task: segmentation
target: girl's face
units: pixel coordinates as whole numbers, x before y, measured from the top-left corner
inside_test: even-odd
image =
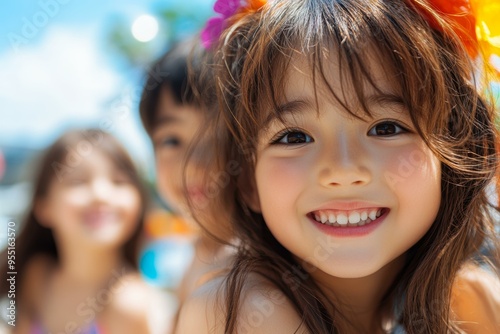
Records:
[[[135,232],[139,219],[142,204],[139,191],[132,183],[127,173],[117,167],[111,159],[94,147],[89,154],[76,156],[76,150],[69,154],[63,166],[59,165],[58,176],[54,178],[49,188],[47,196],[40,200],[36,208],[37,217],[42,224],[52,229],[56,238],[70,245],[92,244],[107,247],[117,247],[123,245]]]
[[[191,142],[196,136],[201,125],[203,116],[201,111],[191,106],[183,104],[177,104],[169,89],[165,89],[160,93],[158,116],[157,123],[152,135],[155,151],[157,176],[159,192],[173,209],[185,215],[189,215],[183,181],[186,166],[185,161]],[[187,174],[187,193],[190,198],[195,204],[199,204],[205,200],[205,193],[202,185],[201,174],[192,163],[188,165]]]
[[[365,277],[378,271],[403,254],[429,230],[437,214],[440,204],[440,163],[415,131],[409,115],[391,82],[391,78],[379,64],[371,62],[372,77],[382,93],[366,84],[366,101],[374,118],[365,116],[350,85],[344,85],[343,92],[338,78],[346,78],[347,74],[340,75],[337,64],[325,63],[327,75],[334,91],[350,109],[364,118],[364,121],[350,116],[322,85],[318,84],[318,104],[316,108],[314,88],[305,59],[294,59],[287,75],[285,98],[281,103],[285,124],[277,120],[272,121],[259,134],[255,176],[257,194],[253,202],[254,208],[261,211],[269,228],[278,241],[294,254],[306,268],[317,269],[330,276],[349,278]]]

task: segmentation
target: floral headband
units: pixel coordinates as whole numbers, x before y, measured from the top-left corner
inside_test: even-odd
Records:
[[[405,0],[409,5],[425,18],[432,28],[442,31],[440,24],[435,20],[431,11],[446,18],[451,24],[455,34],[459,37],[471,58],[475,59],[481,54],[486,69],[493,79],[500,82],[500,19],[500,1],[496,0],[428,0],[429,8],[415,0]],[[202,45],[208,50],[220,37],[223,30],[244,16],[257,11],[266,4],[267,0],[217,0],[214,5],[214,11],[219,15],[208,20],[201,34]]]
[[[214,11],[220,15],[212,18],[208,20],[204,28],[201,32],[201,37],[202,45],[207,49],[211,48],[214,43],[218,41],[224,29],[240,18],[246,15],[257,11],[266,4],[267,0],[217,0],[214,5]]]

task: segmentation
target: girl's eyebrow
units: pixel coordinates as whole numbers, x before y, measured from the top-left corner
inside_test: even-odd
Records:
[[[166,127],[172,124],[176,124],[181,123],[184,121],[180,118],[175,116],[167,115],[162,115],[160,116],[154,120],[154,124],[152,129],[152,133],[154,134],[164,127]]]
[[[303,111],[308,109],[311,104],[307,100],[301,99],[296,100],[288,101],[282,104],[278,105],[274,112],[270,112],[269,114],[262,124],[262,128],[265,128],[272,121],[279,117],[281,117],[284,115],[290,114],[292,115]]]
[[[269,114],[262,124],[262,128],[266,128],[269,123],[279,117],[286,115],[291,115],[302,112],[305,110],[313,110],[309,108],[312,104],[309,100],[301,98],[283,103],[278,105],[274,112],[270,112]],[[366,104],[370,107],[371,106],[394,106],[399,108],[406,107],[406,104],[401,96],[391,93],[379,93],[375,94],[372,94],[365,97]]]
[[[157,127],[161,125],[179,122],[181,121],[181,119],[177,117],[169,115],[163,115],[155,119],[155,127]]]
[[[87,177],[88,173],[87,169],[83,168],[80,166],[76,166],[76,167],[72,169],[69,173],[64,175],[63,180],[70,180],[73,178],[83,178]]]
[[[379,94],[374,94],[370,95],[365,98],[367,105],[397,105],[401,107],[405,107],[407,105],[406,104],[401,96],[395,94],[389,93],[377,93]]]
[[[160,115],[159,117],[155,118],[155,125],[154,123],[155,128],[157,128],[163,125],[168,125],[174,123],[182,123],[183,121],[183,119],[179,117],[170,115]]]

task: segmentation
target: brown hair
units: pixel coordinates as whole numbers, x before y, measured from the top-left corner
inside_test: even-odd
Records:
[[[21,282],[25,266],[35,255],[42,254],[46,255],[57,261],[59,256],[54,237],[51,229],[44,227],[37,219],[34,212],[36,203],[48,193],[51,184],[66,173],[69,167],[67,158],[70,153],[69,148],[75,155],[79,148],[83,151],[85,146],[92,149],[97,149],[111,159],[116,166],[127,174],[131,182],[139,191],[142,204],[137,227],[130,239],[123,245],[122,250],[125,259],[133,268],[138,269],[137,261],[139,240],[146,208],[147,198],[143,184],[131,158],[117,139],[110,134],[97,129],[86,129],[84,130],[70,130],[59,137],[44,153],[40,160],[33,185],[33,195],[25,217],[21,225],[22,230],[16,239],[16,260],[15,267],[17,274],[17,281]],[[6,277],[8,271],[6,261],[2,266],[2,282],[0,296],[8,291]],[[1,253],[3,260],[7,258],[7,249]]]
[[[366,54],[374,50],[380,63],[394,74],[395,85],[401,89],[401,97],[419,134],[442,163],[441,205],[433,226],[407,253],[405,266],[386,295],[380,308],[395,304],[399,308],[395,319],[407,332],[443,333],[460,330],[449,318],[449,305],[452,283],[459,269],[489,246],[492,252],[496,250],[495,225],[487,198],[486,189],[493,179],[498,160],[495,150],[496,131],[493,122],[493,110],[480,95],[475,86],[473,64],[445,18],[433,14],[444,30],[434,31],[411,5],[402,1],[380,0],[367,1],[349,0],[276,0],[268,3],[261,11],[242,17],[223,32],[215,57],[216,87],[219,100],[220,115],[212,121],[218,160],[210,167],[220,170],[229,162],[237,163],[242,169],[213,201],[213,205],[230,213],[230,221],[240,242],[238,256],[226,280],[225,300],[226,312],[225,333],[236,332],[241,288],[250,272],[260,273],[284,292],[302,317],[303,326],[313,333],[331,333],[339,331],[339,313],[333,316],[334,304],[324,296],[306,271],[298,273],[289,269],[298,265],[291,255],[271,234],[261,214],[251,211],[245,203],[248,181],[254,174],[255,142],[264,121],[273,112],[280,118],[277,108],[285,83],[283,78],[294,54],[305,55],[309,62],[314,82],[323,81],[336,100],[342,103],[342,96],[335,96],[324,72],[325,52],[336,52],[340,68],[349,78],[366,114],[370,112],[363,103],[363,81],[378,89],[372,79]],[[428,7],[426,0],[414,0],[422,6]],[[293,276],[292,280],[284,278],[284,272]]]
[[[213,90],[213,76],[209,65],[211,54],[206,52],[199,41],[197,35],[185,41],[176,44],[167,52],[152,64],[147,73],[146,80],[142,93],[139,108],[142,125],[150,137],[155,129],[160,110],[160,94],[166,90],[171,92],[175,103],[179,106],[185,105],[193,107],[205,121],[212,118],[217,110],[214,106],[216,102]],[[187,177],[187,168],[184,168],[182,179],[186,198],[194,218],[200,222],[200,227],[207,233],[219,241],[225,243],[224,239],[229,239],[231,234],[221,222],[221,218],[217,217],[213,223],[206,222],[210,208],[206,207],[195,209],[186,191]],[[200,129],[193,140],[189,143],[184,163],[190,162],[194,166],[199,166],[203,160],[213,160],[213,152],[210,132]],[[215,178],[207,181],[208,196],[215,194],[223,183],[225,175],[233,170],[225,171],[211,175]]]
[[[197,38],[192,38],[184,42],[176,44],[167,52],[153,63],[148,70],[139,105],[139,111],[142,123],[147,133],[151,136],[158,114],[160,95],[163,90],[167,90],[171,92],[175,102],[179,105],[188,105],[201,108],[205,105],[200,99],[199,87],[204,84],[198,81],[201,76],[203,67],[201,61],[204,51],[199,44]]]

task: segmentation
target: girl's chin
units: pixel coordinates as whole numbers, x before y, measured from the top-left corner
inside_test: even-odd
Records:
[[[96,233],[85,237],[86,241],[89,245],[93,247],[112,250],[113,249],[118,249],[124,245],[129,239],[123,237],[122,235],[118,235],[109,233]]]

